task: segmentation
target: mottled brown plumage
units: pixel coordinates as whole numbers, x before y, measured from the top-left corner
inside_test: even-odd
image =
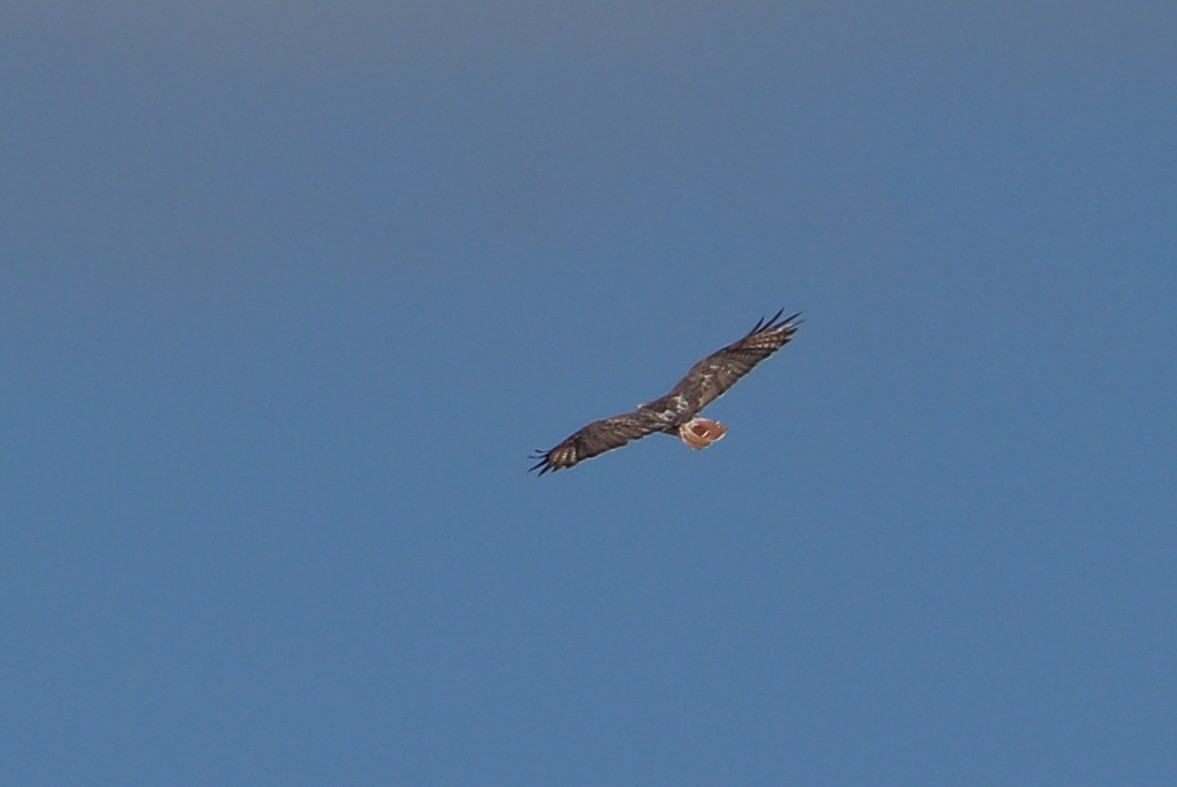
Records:
[[[540,470],[539,475],[566,468],[655,432],[680,435],[685,443],[693,448],[703,448],[722,437],[727,429],[716,422],[698,417],[701,411],[730,388],[759,363],[789,342],[801,323],[798,313],[782,320],[783,309],[767,321],[761,319],[747,335],[698,362],[665,396],[642,405],[635,411],[590,423],[547,452],[540,449],[530,458],[539,460],[530,470]]]

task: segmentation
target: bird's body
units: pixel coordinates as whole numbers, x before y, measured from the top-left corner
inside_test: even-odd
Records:
[[[540,450],[531,458],[540,460],[530,470],[540,469],[540,476],[547,472],[571,467],[579,462],[624,445],[633,440],[658,432],[677,434],[692,448],[701,449],[722,438],[727,430],[722,424],[698,416],[702,410],[725,392],[760,362],[788,343],[800,325],[799,312],[781,321],[782,309],[772,319],[759,321],[747,335],[698,362],[665,396],[644,404],[635,411],[590,423],[547,452]]]

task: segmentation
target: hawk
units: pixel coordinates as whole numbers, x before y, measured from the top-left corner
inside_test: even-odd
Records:
[[[539,477],[548,472],[569,468],[580,462],[656,432],[677,435],[692,449],[703,449],[726,435],[727,428],[716,421],[700,417],[698,413],[723,394],[758,364],[790,341],[801,323],[799,312],[781,320],[783,309],[769,320],[760,319],[746,336],[700,360],[665,396],[642,405],[635,411],[596,421],[585,426],[548,451],[538,449],[530,458],[539,460],[529,471],[539,470]]]

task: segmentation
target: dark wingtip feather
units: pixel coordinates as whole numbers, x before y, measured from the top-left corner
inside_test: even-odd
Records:
[[[536,453],[527,457],[530,459],[540,459],[537,463],[528,469],[528,474],[538,469],[540,470],[538,477],[540,477],[546,473],[555,469],[550,460],[550,451],[545,452],[541,449],[536,449]]]
[[[747,335],[749,337],[759,333],[770,331],[789,325],[794,320],[802,313],[798,312],[782,321],[780,318],[786,309],[782,308],[774,315],[768,319],[761,318]]]
[[[781,315],[785,312],[782,308],[765,326],[765,330],[775,330],[786,329],[799,325],[802,321],[798,319],[801,315],[800,311],[793,314],[781,320]]]

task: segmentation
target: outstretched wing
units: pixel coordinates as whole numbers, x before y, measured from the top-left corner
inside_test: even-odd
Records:
[[[667,396],[683,396],[696,413],[718,398],[758,364],[789,342],[801,323],[799,312],[782,320],[783,309],[768,320],[761,319],[747,335],[698,362]]]
[[[566,468],[655,432],[673,432],[721,395],[759,363],[789,342],[801,323],[798,313],[782,320],[783,309],[768,320],[760,320],[746,336],[697,363],[688,373],[666,396],[643,405],[635,411],[590,423],[547,452],[539,449],[530,458],[539,460],[529,471],[540,470],[539,475]]]
[[[667,422],[656,413],[646,409],[639,410],[590,423],[548,451],[538,450],[529,458],[541,460],[528,471],[539,469],[540,477],[547,472],[571,467],[581,461],[622,446],[632,441],[666,428]]]

